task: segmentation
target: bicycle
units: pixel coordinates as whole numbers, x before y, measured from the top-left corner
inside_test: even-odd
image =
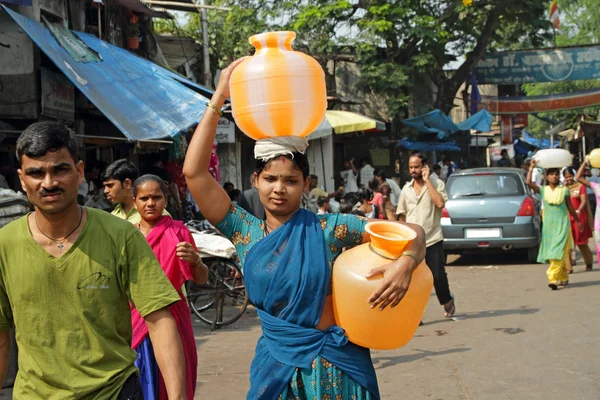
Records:
[[[241,270],[235,260],[215,257],[203,260],[209,271],[208,281],[203,285],[198,285],[191,281],[186,282],[186,297],[191,311],[203,322],[212,326],[213,330],[234,323],[243,315],[249,302]]]

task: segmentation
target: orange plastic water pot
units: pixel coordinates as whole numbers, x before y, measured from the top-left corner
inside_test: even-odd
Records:
[[[323,69],[315,59],[305,54],[292,49],[291,44],[296,36],[294,32],[283,31],[264,33],[250,37],[249,41],[256,49],[255,55],[241,63],[234,71],[230,80],[230,90],[233,116],[238,127],[248,136],[256,140],[263,138],[282,136],[308,136],[324,119],[327,106],[325,78]]]
[[[368,279],[364,277],[372,269],[392,262],[399,257],[409,243],[416,238],[416,233],[408,227],[394,222],[383,221],[367,223],[366,228],[371,237],[371,241],[344,252],[338,257],[334,265],[332,281],[333,289],[333,304],[336,323],[344,329],[350,341],[364,347],[383,350],[399,348],[407,344],[414,335],[422,318],[433,287],[433,278],[431,272],[425,263],[421,263],[414,271],[409,289],[399,304],[394,308],[388,307],[381,312],[378,307],[372,309],[367,299],[381,286],[383,274]]]

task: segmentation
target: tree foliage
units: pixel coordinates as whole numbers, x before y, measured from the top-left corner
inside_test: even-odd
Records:
[[[597,0],[558,0],[560,16],[561,29],[556,32],[556,46],[570,46],[594,44],[600,44],[600,8]],[[529,117],[529,130],[535,134],[540,134],[551,128],[552,122],[557,123],[567,120],[570,127],[575,127],[578,123],[580,114],[584,114],[596,116],[600,113],[600,107],[591,107],[584,109],[559,111],[538,114],[542,119]],[[538,83],[524,85],[524,90],[528,96],[538,96],[583,91],[600,87],[600,79],[591,80]],[[553,46],[553,40],[548,45]]]
[[[268,30],[287,29],[297,31],[296,47],[308,52],[325,66],[329,60],[351,59],[357,62],[361,69],[360,89],[384,96],[387,100],[390,115],[396,118],[405,116],[409,99],[416,96],[428,109],[439,108],[446,113],[451,109],[455,95],[476,64],[487,51],[509,49],[522,42],[539,47],[549,35],[551,25],[547,20],[547,3],[539,0],[474,0],[471,7],[464,7],[462,0],[219,0],[211,3],[233,7],[230,13],[210,11],[210,37],[211,55],[221,67],[231,60],[250,51],[246,38],[252,34]],[[200,16],[192,15],[182,30],[201,41]],[[445,64],[464,55],[464,61],[456,71],[444,71]]]

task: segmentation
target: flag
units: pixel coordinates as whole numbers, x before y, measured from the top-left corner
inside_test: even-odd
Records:
[[[479,92],[477,83],[475,73],[471,73],[471,82],[470,113],[472,115],[477,113],[478,112],[478,108],[481,101],[481,97],[480,92]]]
[[[557,0],[553,0],[550,6],[549,15],[549,19],[552,23],[555,29],[560,29],[559,12],[558,7]]]

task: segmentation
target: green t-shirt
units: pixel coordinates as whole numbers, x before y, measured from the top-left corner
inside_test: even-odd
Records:
[[[29,230],[27,216],[15,221],[0,230],[0,332],[10,329],[14,321],[19,352],[19,370],[13,393],[14,399],[115,399],[127,378],[137,370],[134,364],[136,353],[131,348],[132,333],[130,300],[144,317],[181,299],[165,275],[143,235],[130,223],[110,215],[104,211],[87,208],[88,218],[79,237],[72,247],[60,258],[53,257],[34,241]]]

